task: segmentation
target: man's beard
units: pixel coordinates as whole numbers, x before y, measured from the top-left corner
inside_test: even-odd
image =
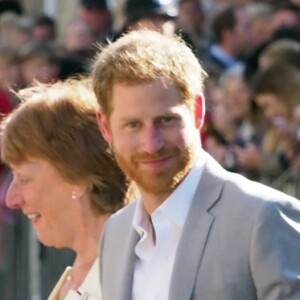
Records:
[[[120,167],[125,174],[136,183],[140,190],[153,194],[170,194],[184,178],[189,171],[193,162],[195,154],[191,147],[187,147],[183,149],[180,149],[176,147],[172,147],[171,149],[163,149],[155,154],[143,153],[139,153],[132,156],[129,160],[124,157],[122,153],[114,150],[115,157]],[[170,157],[172,160],[172,165],[167,165],[167,167],[155,168],[152,169],[140,168],[140,161],[147,161],[164,159]]]

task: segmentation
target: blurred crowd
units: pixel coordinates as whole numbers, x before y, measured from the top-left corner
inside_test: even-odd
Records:
[[[34,80],[49,83],[59,80],[88,74],[96,51],[101,51],[101,45],[118,38],[123,33],[140,27],[159,30],[167,34],[178,34],[194,51],[207,73],[205,96],[207,109],[205,126],[201,133],[204,148],[227,169],[242,174],[254,180],[260,181],[299,198],[300,143],[300,0],[179,0],[175,1],[143,0],[118,0],[114,12],[104,0],[82,0],[78,2],[78,15],[64,28],[62,36],[58,36],[57,20],[53,17],[43,14],[36,16],[27,16],[19,2],[1,0],[0,5],[0,115],[5,116],[19,104],[14,92],[31,84]],[[0,299],[27,299],[25,290],[28,289],[27,275],[20,275],[20,269],[27,266],[23,263],[29,255],[25,250],[28,241],[23,241],[21,236],[28,235],[28,229],[24,228],[26,221],[8,211],[4,203],[5,193],[10,181],[10,173],[6,166],[0,164]],[[68,261],[72,259],[72,255],[68,253],[61,260],[65,264],[51,273],[44,265],[46,278],[42,283],[47,282],[41,293],[47,294]],[[6,249],[18,248],[18,259],[12,259],[13,266],[9,264],[9,258],[14,255]],[[40,256],[45,257],[47,250],[41,246]],[[21,281],[24,290],[15,291]],[[6,239],[7,235],[16,237],[13,241]],[[8,276],[7,269],[11,270]]]

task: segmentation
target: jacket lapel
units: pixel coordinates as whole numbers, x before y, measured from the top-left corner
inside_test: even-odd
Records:
[[[208,156],[203,172],[182,232],[175,259],[172,275],[169,295],[169,299],[175,300],[190,299],[192,294],[193,288],[197,275],[202,256],[209,233],[211,227],[215,218],[209,213],[209,208],[211,207],[218,201],[224,181],[219,174],[225,171],[213,160]]]
[[[132,296],[132,292],[133,274],[136,255],[135,254],[135,247],[139,240],[139,236],[135,230],[131,228],[130,233],[128,238],[124,244],[123,252],[120,266],[119,267],[120,281],[118,295],[118,300],[130,300]]]

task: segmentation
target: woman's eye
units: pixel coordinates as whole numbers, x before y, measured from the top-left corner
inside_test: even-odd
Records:
[[[22,184],[23,182],[23,184],[28,182],[28,179],[26,178],[21,178],[20,180]]]
[[[24,176],[20,176],[19,179],[19,181],[23,184],[25,184],[29,182],[31,180],[29,178]]]

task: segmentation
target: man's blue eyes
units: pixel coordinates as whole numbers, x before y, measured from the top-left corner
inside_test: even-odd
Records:
[[[169,117],[163,117],[157,118],[154,122],[154,126],[168,126],[172,124],[176,121],[176,117],[171,116]],[[139,121],[130,121],[125,124],[125,127],[133,129],[135,129],[143,127],[143,123]]]
[[[131,122],[127,124],[128,127],[133,128],[137,128],[139,126],[139,122]]]
[[[171,123],[176,119],[173,117],[163,117],[158,119],[154,122],[159,126],[160,125],[166,125]],[[141,123],[137,121],[132,121],[134,122],[130,122],[125,125],[131,128],[137,128],[141,126]]]
[[[173,117],[164,117],[160,119],[160,123],[163,123],[164,124],[172,122],[174,119]]]

